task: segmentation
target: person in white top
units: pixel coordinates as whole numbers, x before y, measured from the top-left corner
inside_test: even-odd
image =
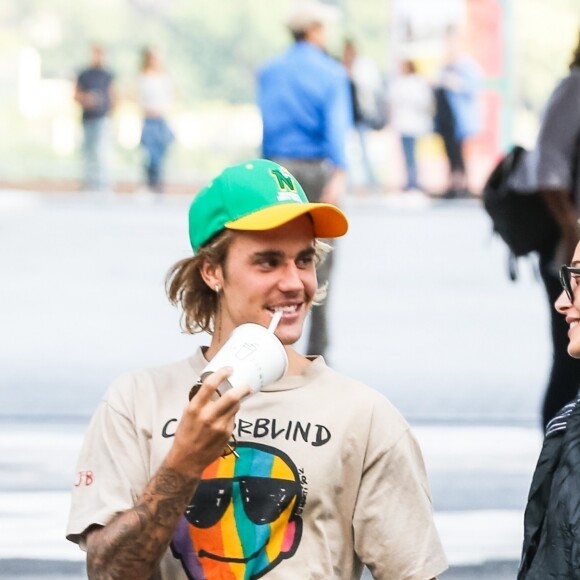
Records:
[[[150,190],[159,193],[163,191],[163,168],[168,148],[175,137],[167,121],[167,117],[172,103],[173,91],[171,80],[164,71],[158,54],[149,47],[143,50],[141,71],[138,82],[138,102],[142,110],[144,119],[141,137],[141,144],[145,152],[145,179]]]
[[[400,135],[404,156],[406,171],[406,183],[404,187],[404,191],[421,189],[419,183],[416,156],[416,144],[419,137],[428,133],[432,130],[433,103],[433,92],[428,82],[424,77],[417,73],[415,65],[412,60],[404,60],[401,64],[401,73],[393,78],[390,84],[389,95],[389,104],[391,125]]]

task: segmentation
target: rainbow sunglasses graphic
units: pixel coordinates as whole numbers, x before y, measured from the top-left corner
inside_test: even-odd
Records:
[[[204,470],[201,482],[175,532],[171,545],[172,554],[180,560],[187,575],[192,580],[205,580],[212,578],[227,580],[252,580],[262,576],[295,553],[302,535],[302,518],[297,514],[303,502],[303,492],[298,471],[288,456],[279,450],[261,444],[240,442],[236,448],[239,458],[230,455],[218,459]]]

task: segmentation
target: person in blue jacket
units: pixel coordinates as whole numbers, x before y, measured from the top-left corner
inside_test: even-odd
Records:
[[[465,159],[465,141],[481,131],[482,122],[479,99],[483,75],[479,64],[470,56],[461,50],[459,36],[454,32],[450,32],[445,63],[440,70],[438,82],[435,88],[435,107],[434,130],[441,135],[449,165],[449,181],[447,189],[442,196],[452,198],[469,196],[469,182]]]
[[[300,181],[310,201],[340,205],[345,192],[347,179],[346,142],[348,132],[354,123],[349,80],[345,67],[326,52],[327,24],[341,17],[336,7],[313,0],[297,3],[285,23],[295,41],[286,51],[265,63],[258,72],[258,104],[261,114],[263,127],[262,156],[283,165]],[[327,313],[328,296],[326,301],[312,309],[307,354],[325,355],[328,344]],[[330,278],[332,259],[327,259],[318,271],[319,283],[326,284]]]

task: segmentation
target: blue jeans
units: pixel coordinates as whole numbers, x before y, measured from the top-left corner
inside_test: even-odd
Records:
[[[374,172],[369,152],[368,150],[367,139],[369,133],[369,129],[364,123],[356,123],[355,129],[358,136],[361,156],[361,160],[366,179],[366,185],[372,187],[376,187],[378,183]]]
[[[162,175],[163,165],[168,148],[174,139],[174,135],[165,119],[164,118],[145,118],[141,138],[141,144],[145,150],[146,154],[146,163],[145,168],[148,186],[152,189],[160,191],[162,187]]]
[[[406,135],[401,135],[402,144],[405,162],[407,177],[407,181],[405,189],[418,189],[417,168],[415,151],[416,139],[414,136]]]
[[[84,140],[83,145],[84,167],[84,189],[94,191],[103,191],[111,188],[111,180],[109,170],[109,161],[111,142],[109,119],[105,117],[90,119],[84,119],[83,124]]]

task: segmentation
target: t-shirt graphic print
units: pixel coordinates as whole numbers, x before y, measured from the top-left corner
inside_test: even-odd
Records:
[[[298,469],[285,453],[272,447],[253,442],[239,442],[236,448],[238,459],[232,454],[220,458],[205,469],[202,479],[175,532],[171,545],[172,554],[180,560],[188,577],[193,580],[213,579],[250,580],[259,578],[295,553],[302,535],[302,514],[305,498]]]

